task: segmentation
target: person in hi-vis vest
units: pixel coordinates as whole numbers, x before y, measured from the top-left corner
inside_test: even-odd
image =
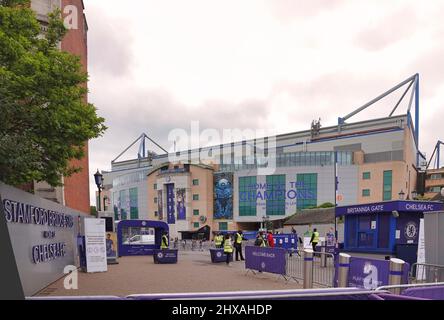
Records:
[[[218,232],[214,238],[215,246],[217,248],[222,248],[223,240],[224,240],[223,236],[219,233]]]
[[[316,227],[313,231],[312,236],[310,242],[312,245],[314,253],[316,251],[316,247],[319,241],[319,231],[318,233]]]
[[[168,233],[165,231],[164,231],[162,236],[161,243],[161,249],[163,250],[168,249],[169,245]]]
[[[224,244],[224,254],[226,254],[227,260],[226,258],[226,263],[229,267],[232,256],[233,252],[233,247],[230,235],[228,234],[225,235]]]
[[[241,230],[239,230],[235,235],[235,244],[234,242],[235,251],[236,261],[239,261],[239,253],[240,255],[241,261],[243,261],[245,260],[243,256],[242,249],[242,242],[244,239],[243,234]]]

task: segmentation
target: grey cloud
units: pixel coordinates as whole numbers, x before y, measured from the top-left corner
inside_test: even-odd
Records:
[[[360,31],[355,38],[355,43],[357,46],[367,50],[374,51],[381,50],[396,43],[401,40],[402,40],[415,33],[418,28],[420,21],[412,8],[408,7],[405,7],[389,15],[381,18],[382,19],[377,20],[375,25],[370,26],[366,29]]]
[[[220,100],[206,101],[201,106],[192,108],[174,99],[168,92],[160,90],[147,90],[143,91],[134,89],[130,92],[120,92],[118,89],[105,95],[100,91],[107,91],[99,87],[91,98],[95,104],[103,106],[99,113],[107,119],[106,123],[109,128],[103,137],[92,142],[97,148],[106,149],[111,161],[121,151],[143,132],[145,132],[167,150],[171,147],[168,139],[168,135],[172,129],[180,128],[190,132],[190,121],[199,121],[201,131],[208,128],[217,129],[222,135],[222,129],[227,128],[252,129],[261,128],[266,125],[267,111],[266,102],[257,100],[244,101],[238,104]]]
[[[133,59],[133,54],[131,50],[131,45],[133,40],[130,32],[123,32],[122,26],[128,30],[131,22],[120,18],[103,16],[107,14],[98,7],[92,6],[88,8],[88,21],[89,25],[88,38],[88,45],[89,55],[88,60],[90,73],[107,74],[111,76],[121,77],[130,72],[131,66]]]
[[[308,0],[310,1],[302,0],[270,0],[269,3],[272,11],[274,15],[280,22],[287,23],[292,21],[298,18],[305,18],[313,16],[318,14],[324,11],[332,10],[347,2],[343,0]]]

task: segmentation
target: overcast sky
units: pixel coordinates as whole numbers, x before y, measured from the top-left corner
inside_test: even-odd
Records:
[[[225,0],[221,1],[201,0],[126,0],[84,0],[89,27],[89,101],[94,103],[109,128],[103,137],[90,142],[90,175],[97,171],[110,169],[112,160],[144,131],[168,150],[172,147],[167,135],[172,129],[181,128],[190,131],[190,121],[200,121],[201,129],[212,128],[267,129],[282,133],[309,129],[312,120],[320,117],[323,126],[335,125],[339,116],[344,116],[366,102],[415,73],[421,75],[421,96],[420,140],[421,150],[430,156],[438,137],[444,140],[442,115],[444,99],[444,1],[431,1],[423,2],[403,0],[396,1],[290,0]],[[393,98],[386,100],[352,118],[351,122],[368,118],[388,116],[394,104]],[[94,195],[96,187],[91,178],[91,202],[95,204]],[[402,106],[399,113],[405,113],[407,106]]]

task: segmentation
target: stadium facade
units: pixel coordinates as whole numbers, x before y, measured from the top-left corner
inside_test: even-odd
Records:
[[[145,219],[166,221],[170,227],[171,235],[180,237],[180,231],[195,231],[207,225],[212,231],[241,229],[246,230],[256,230],[263,222],[283,219],[303,209],[317,206],[329,202],[340,206],[394,200],[398,200],[402,196],[409,200],[417,191],[417,178],[420,172],[415,131],[411,116],[407,114],[322,128],[314,126],[309,130],[264,138],[275,141],[273,152],[266,150],[258,151],[255,140],[241,141],[173,154],[156,155],[152,154],[139,156],[136,160],[113,161],[111,171],[103,172],[108,197],[116,219]],[[274,164],[274,171],[268,174],[261,174],[260,169],[268,162]],[[243,150],[243,157],[237,158],[236,148]],[[203,152],[212,156],[203,160],[199,156]],[[246,148],[253,151],[249,154],[245,153]]]

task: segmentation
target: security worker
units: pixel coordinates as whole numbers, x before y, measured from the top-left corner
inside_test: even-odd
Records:
[[[239,253],[240,255],[241,261],[243,261],[245,260],[243,256],[242,249],[242,242],[244,239],[243,234],[241,230],[240,230],[236,233],[235,237],[235,241],[234,245],[236,253],[235,252],[236,257],[236,261],[239,261]]]
[[[169,245],[169,241],[168,237],[167,232],[164,232],[162,237],[161,244],[161,249],[163,250],[168,249]]]
[[[215,247],[218,248],[222,248],[223,236],[219,233],[217,233],[214,239],[215,243]]]
[[[254,245],[260,247],[266,247],[267,245],[262,232],[259,232],[256,237],[256,239]]]
[[[228,233],[225,235],[224,246],[224,255],[225,253],[227,258],[226,261],[227,266],[230,266],[230,262],[232,258],[233,251],[233,247],[230,235]]]
[[[313,232],[310,242],[312,245],[314,253],[315,251],[316,253],[316,247],[319,241],[319,231],[318,233],[316,227],[313,231]]]

